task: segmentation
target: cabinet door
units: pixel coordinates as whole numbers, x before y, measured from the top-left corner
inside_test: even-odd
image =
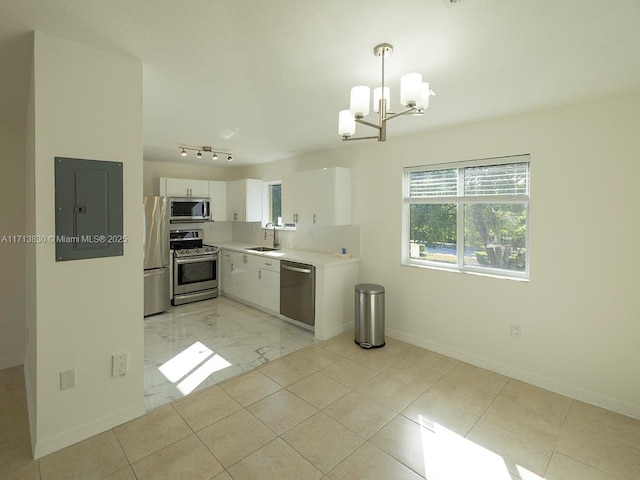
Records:
[[[247,179],[245,182],[245,221],[250,222],[256,222],[262,220],[263,181],[256,179]]]
[[[221,181],[209,181],[209,196],[211,200],[211,208],[212,220],[219,221],[226,221],[228,217],[227,214],[227,182]]]
[[[190,190],[190,180],[188,179],[166,178],[166,196],[173,197],[188,197]]]
[[[259,290],[260,286],[259,281],[259,267],[260,257],[253,255],[243,255],[244,269],[242,289],[242,294],[241,298],[254,304],[259,304],[260,296]]]
[[[331,168],[308,172],[306,183],[309,192],[310,204],[305,205],[309,212],[306,216],[306,223],[322,225],[333,225],[334,223],[334,176],[335,169]]]
[[[296,219],[295,215],[298,209],[298,199],[299,195],[298,190],[297,174],[290,174],[283,177],[282,182],[281,200],[282,204],[282,217],[284,223],[296,223]]]
[[[351,174],[348,168],[333,167],[325,169],[295,173],[284,178],[282,190],[283,200],[283,211],[287,222],[291,222],[303,224],[332,225],[346,225],[351,223]]]
[[[189,180],[189,192],[191,197],[204,198],[209,198],[209,180]]]
[[[227,214],[228,220],[245,221],[246,215],[246,205],[245,182],[242,180],[227,182]]]
[[[280,272],[264,269],[260,269],[260,294],[259,305],[266,309],[279,313],[280,309]]]
[[[254,179],[236,180],[227,183],[227,214],[228,220],[253,222],[262,220],[262,181]]]
[[[315,189],[313,183],[312,172],[299,172],[283,178],[282,194],[283,212],[283,220],[285,223],[308,224],[312,223],[313,192]]]
[[[228,293],[234,295],[234,287],[233,264],[233,252],[225,250],[222,250],[220,255],[221,261],[221,289],[224,293]]]

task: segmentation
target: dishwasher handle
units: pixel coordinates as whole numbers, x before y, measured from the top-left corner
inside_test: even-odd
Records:
[[[308,274],[312,274],[312,270],[303,268],[293,267],[282,263],[281,268],[284,269],[300,273]]]

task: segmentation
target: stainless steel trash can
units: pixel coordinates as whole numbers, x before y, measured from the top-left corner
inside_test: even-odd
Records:
[[[385,291],[383,286],[369,283],[355,285],[355,343],[364,348],[379,348],[385,346]]]

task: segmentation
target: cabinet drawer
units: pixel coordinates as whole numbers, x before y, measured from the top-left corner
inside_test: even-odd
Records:
[[[259,264],[259,268],[276,272],[280,272],[280,260],[274,259],[269,258],[269,259],[264,258],[260,258]]]

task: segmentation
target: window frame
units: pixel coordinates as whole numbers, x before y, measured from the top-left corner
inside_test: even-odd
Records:
[[[511,156],[488,158],[467,161],[403,167],[402,187],[402,238],[401,265],[473,274],[524,281],[528,281],[530,276],[530,221],[531,161],[529,153]],[[508,270],[492,267],[482,267],[464,264],[464,251],[465,239],[464,232],[465,214],[464,210],[466,205],[475,204],[522,204],[526,205],[525,260],[525,271]],[[410,235],[410,206],[417,204],[456,204],[456,264],[451,264],[429,260],[411,258]],[[528,168],[527,194],[499,195],[464,195],[464,169],[474,167],[486,167],[527,162]],[[410,173],[457,169],[457,195],[444,195],[428,197],[409,197]]]
[[[273,227],[266,227],[267,224],[271,222],[271,187],[275,185],[281,185],[281,203],[282,201],[282,180],[274,180],[272,181],[263,181],[263,208],[261,225],[262,229],[272,230]],[[288,224],[283,222],[281,225],[276,225],[276,230],[291,230],[295,231],[296,229],[294,224]]]

